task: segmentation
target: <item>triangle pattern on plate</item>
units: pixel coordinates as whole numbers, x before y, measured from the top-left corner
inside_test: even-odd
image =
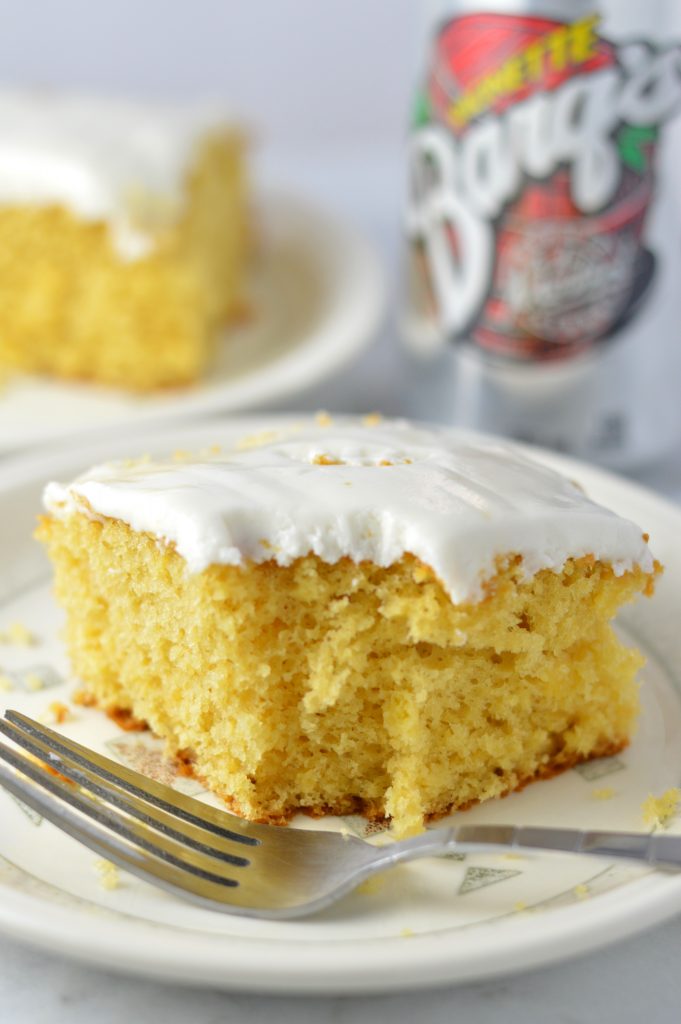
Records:
[[[492,869],[477,867],[469,867],[466,870],[463,880],[457,894],[462,895],[488,886],[493,885],[522,873],[521,871],[508,869]]]

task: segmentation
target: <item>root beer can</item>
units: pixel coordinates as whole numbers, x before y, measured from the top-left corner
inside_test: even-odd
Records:
[[[430,39],[415,103],[409,143],[409,197],[406,215],[410,280],[406,337],[415,351],[440,357],[451,379],[452,421],[577,453],[611,465],[627,466],[664,456],[681,437],[681,219],[681,4],[674,0],[492,0],[431,3]]]

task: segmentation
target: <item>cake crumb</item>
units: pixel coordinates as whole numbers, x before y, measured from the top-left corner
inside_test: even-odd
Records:
[[[377,848],[384,848],[392,845],[393,841],[388,835],[372,833],[368,833],[364,838],[371,843],[371,845]]]
[[[2,635],[3,642],[19,646],[32,646],[36,643],[36,639],[33,633],[21,622],[13,622]]]
[[[514,905],[514,911],[519,913],[523,912],[527,910],[527,904],[522,901],[517,901]]]
[[[592,799],[600,801],[606,801],[612,799],[615,795],[615,790],[611,787],[596,788],[592,792]]]
[[[315,421],[319,427],[328,427],[332,425],[332,418],[328,412],[322,410],[316,413],[315,417]]]
[[[374,895],[382,890],[385,884],[384,876],[376,875],[366,879],[356,888],[356,892],[363,895]]]
[[[275,441],[279,436],[276,431],[261,431],[263,432],[246,435],[237,441],[236,446],[237,450],[245,450],[262,446],[268,443]]]
[[[39,720],[45,725],[55,724],[63,724],[73,719],[73,717],[67,705],[58,701],[53,701],[47,708]]]
[[[312,463],[316,465],[330,466],[333,465],[342,465],[343,463],[339,460],[326,454],[318,454],[312,457]]]
[[[588,898],[590,894],[589,888],[586,884],[582,883],[573,888],[573,892],[578,900],[583,900]]]
[[[673,786],[660,796],[649,795],[642,805],[644,823],[654,828],[666,828],[677,810],[681,795],[681,791]]]
[[[8,676],[0,673],[0,692],[8,692],[14,689],[14,683],[12,679]]]
[[[362,424],[366,427],[373,427],[377,426],[382,422],[383,418],[381,414],[377,412],[373,412],[366,415],[362,418]]]
[[[413,930],[407,927],[406,927],[401,930],[399,934],[401,938],[409,938],[414,936],[415,934]]]
[[[119,868],[113,863],[103,858],[101,858],[95,861],[94,867],[99,876],[99,883],[102,888],[106,890],[113,890],[119,887],[120,883],[120,875]]]
[[[37,672],[28,672],[24,678],[24,683],[27,690],[31,692],[37,692],[43,689],[45,684],[43,679]]]
[[[178,449],[173,452],[172,457],[172,461],[176,463],[181,463],[186,462],[192,459],[192,454],[190,451],[182,449]]]
[[[134,469],[149,464],[151,461],[151,455],[148,453],[137,457],[133,457],[125,459],[120,462],[121,467],[128,469]]]
[[[94,707],[97,703],[96,697],[90,692],[84,689],[78,689],[72,694],[71,699],[74,704],[84,707]]]

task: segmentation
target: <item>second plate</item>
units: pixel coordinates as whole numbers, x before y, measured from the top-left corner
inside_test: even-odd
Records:
[[[385,284],[380,263],[370,244],[355,230],[305,200],[283,193],[264,194],[257,205],[257,220],[262,232],[262,247],[253,274],[251,292],[255,314],[250,322],[227,331],[219,343],[216,358],[202,381],[194,386],[153,395],[137,396],[93,385],[16,376],[0,389],[0,454],[99,430],[139,429],[141,425],[181,418],[255,408],[297,392],[338,372],[371,341],[380,323],[385,303]]]

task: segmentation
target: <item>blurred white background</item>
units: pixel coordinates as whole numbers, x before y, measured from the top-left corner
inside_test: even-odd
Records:
[[[401,137],[409,92],[408,68],[414,52],[420,5],[412,0],[271,0],[259,3],[240,0],[123,0],[108,4],[83,0],[24,0],[19,4],[3,0],[0,40],[0,74],[5,84],[54,86],[158,97],[218,96],[257,125],[268,145],[279,147],[344,147],[349,145],[373,148],[396,145]]]

